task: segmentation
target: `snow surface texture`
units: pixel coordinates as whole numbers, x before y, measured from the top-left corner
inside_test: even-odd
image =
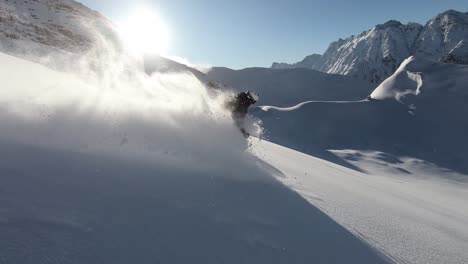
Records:
[[[465,263],[468,258],[468,208],[465,203],[468,198],[468,181],[463,183],[443,180],[440,176],[452,173],[440,171],[436,166],[423,165],[414,159],[393,160],[384,153],[375,152],[339,151],[340,155],[353,156],[356,165],[365,167],[368,173],[362,173],[301,153],[267,142],[254,142],[253,151],[276,170],[276,175],[279,180],[316,206],[357,235],[377,246],[381,251],[385,252],[397,263],[418,263],[422,264],[435,263]],[[389,168],[395,166],[403,166],[416,172],[415,174],[400,173],[388,169],[383,172],[381,164],[386,164]],[[355,263],[351,259],[344,263]],[[450,175],[451,179],[458,175]]]
[[[431,60],[462,64],[468,64],[468,14],[450,10],[435,16],[423,26],[413,22],[405,25],[393,20],[377,26],[356,36],[352,36],[346,39],[341,39],[332,43],[323,55],[315,54],[307,57],[302,61],[294,64],[278,63],[273,63],[272,68],[280,69],[289,68],[308,68],[328,73],[356,76],[362,79],[375,83],[379,83],[392,74],[404,59],[413,54]]]
[[[365,170],[328,151],[335,149],[347,149],[377,151],[387,154],[391,157],[398,157],[407,156],[435,164],[440,167],[459,172],[463,174],[468,174],[468,149],[465,136],[468,132],[468,125],[464,117],[468,114],[468,110],[466,106],[466,97],[445,94],[444,97],[437,95],[412,98],[405,98],[404,104],[395,100],[342,102],[311,102],[292,108],[260,107],[254,113],[262,122],[266,138],[280,144],[333,162],[360,171]]]
[[[0,75],[8,89],[2,89],[0,183],[0,256],[3,263],[152,263],[156,261],[175,263],[199,262],[208,263],[301,263],[311,260],[321,263],[387,263],[392,261],[415,263],[463,263],[467,238],[465,201],[467,196],[465,185],[440,182],[440,175],[452,174],[417,159],[402,159],[404,166],[383,153],[343,150],[334,152],[349,160],[361,160],[355,164],[369,172],[364,174],[266,142],[255,142],[252,151],[261,161],[244,152],[245,142],[228,117],[217,111],[217,102],[192,75],[158,75],[149,77],[153,86],[143,86],[130,92],[124,87],[107,87],[100,80],[82,79],[79,74],[59,73],[37,64],[2,54]],[[414,166],[435,173],[431,179],[428,173],[403,176],[390,170],[381,172],[377,162],[414,171]],[[213,115],[199,114],[203,106],[213,110]],[[179,99],[175,109],[171,99]],[[209,122],[211,130],[204,129]],[[155,88],[159,94],[150,93]],[[31,74],[24,79],[24,72]]]
[[[0,79],[4,80],[0,96],[2,129],[0,133],[0,258],[2,263],[166,263],[301,263],[310,259],[328,263],[341,263],[351,260],[357,263],[387,263],[388,257],[348,231],[295,193],[276,181],[264,163],[244,151],[248,144],[220,105],[222,94],[212,94],[192,75],[157,74],[139,79],[109,80],[107,75],[99,76],[58,72],[37,64],[0,53]]]

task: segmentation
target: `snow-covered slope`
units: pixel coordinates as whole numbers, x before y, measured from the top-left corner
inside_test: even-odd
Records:
[[[404,156],[416,158],[450,170],[468,174],[468,147],[466,143],[466,135],[468,131],[468,125],[464,117],[468,114],[468,110],[466,106],[466,97],[452,96],[447,96],[442,100],[437,96],[430,96],[413,101],[409,106],[396,101],[361,101],[341,103],[335,102],[311,102],[289,111],[282,109],[268,108],[264,110],[258,108],[253,111],[254,115],[260,119],[265,132],[265,137],[274,142],[361,171],[359,167],[352,165],[353,156],[341,158],[331,154],[329,150],[341,150],[345,149],[377,151],[383,153],[391,159],[396,160],[400,157]]]
[[[0,142],[0,181],[1,185],[0,198],[0,253],[3,264],[53,263],[192,263],[298,263],[310,262],[325,263],[388,263],[383,254],[344,228],[292,190],[279,183],[275,178],[256,166],[253,159],[250,166],[219,169],[190,170],[184,169],[182,160],[174,164],[154,164],[102,156],[87,155],[11,144]]]
[[[305,263],[389,263],[393,261],[415,263],[461,263],[466,257],[466,211],[463,207],[467,195],[462,177],[458,185],[431,178],[421,179],[420,171],[433,171],[436,177],[457,175],[415,159],[395,159],[382,153],[366,152],[360,156],[350,150],[335,152],[362,162],[354,164],[367,170],[365,174],[266,142],[252,141],[251,153],[245,152],[246,142],[219,105],[220,100],[207,92],[193,75],[143,75],[140,84],[123,79],[110,83],[69,73],[58,72],[37,64],[0,53],[0,77],[4,82],[1,90],[0,171],[0,253],[2,263],[153,263],[157,261],[167,263]],[[405,177],[390,170],[381,175],[378,168],[373,168],[378,162],[387,164],[389,168],[419,172]]]
[[[346,39],[341,39],[332,43],[323,55],[316,54],[306,57],[303,61],[293,64],[273,63],[272,68],[309,68],[328,73],[356,76],[362,79],[375,83],[379,83],[394,72],[403,60],[411,55],[417,55],[432,60],[463,64],[467,63],[468,22],[468,13],[464,13],[450,10],[438,15],[427,23],[424,27],[416,23],[411,23],[404,25],[397,21],[388,21],[356,36],[352,36]]]
[[[464,136],[468,133],[465,80],[466,67],[408,60],[393,76],[372,94],[376,98],[389,100],[362,101],[374,89],[370,83],[349,76],[331,75],[307,69],[247,69],[240,71],[216,68],[210,74],[239,90],[251,89],[261,93],[262,102],[278,106],[296,105],[292,108],[264,107],[256,110],[272,140],[331,161],[312,157],[268,142],[246,141],[223,106],[227,95],[220,90],[210,89],[196,78],[199,73],[161,57],[149,58],[143,68],[129,62],[119,54],[112,27],[105,18],[73,1],[9,1],[0,2],[1,49],[15,56],[0,53],[0,226],[0,263],[344,263],[463,263],[467,244],[466,177],[468,152]],[[52,65],[59,59],[75,69],[50,67],[19,58],[31,55],[47,56]],[[312,101],[296,104],[311,99],[336,101]]]
[[[245,151],[247,143],[220,104],[222,98],[207,92],[204,86],[192,75],[170,74],[141,74],[137,80],[128,80],[129,76],[113,75],[117,79],[99,78],[55,71],[41,65],[0,53],[0,78],[3,82],[0,93],[0,217],[0,258],[2,263],[189,263],[303,263],[310,260],[329,263],[342,263],[350,260],[357,263],[387,263],[385,255],[357,237],[291,190],[279,183],[266,168],[264,163]]]
[[[382,153],[368,152],[354,152],[348,151],[347,155],[354,157],[354,164],[366,168],[366,173],[362,173],[301,153],[267,142],[254,142],[254,152],[276,170],[275,174],[279,180],[357,235],[386,254],[396,263],[428,264],[451,263],[465,263],[468,258],[468,208],[465,203],[468,198],[468,181],[454,181],[449,179],[459,179],[459,175],[442,170],[430,164],[418,164],[418,160],[412,159],[393,160]],[[398,173],[397,167],[405,168],[412,171],[412,174]],[[381,170],[383,163],[387,167],[385,171]],[[352,259],[343,263],[355,263]]]
[[[468,174],[468,148],[466,137],[468,126],[465,117],[468,113],[467,101],[468,91],[468,65],[445,64],[414,57],[410,57],[402,63],[395,73],[374,90],[371,95],[373,101],[317,101],[305,102],[289,108],[282,108],[267,106],[257,108],[253,113],[262,120],[267,137],[280,144],[302,151],[330,159],[343,164],[348,162],[329,154],[328,149],[339,149],[371,150],[383,152],[395,157],[405,156],[416,157],[456,171]]]
[[[305,100],[328,100],[361,99],[366,97],[374,88],[372,84],[355,78],[346,76],[325,74],[314,70],[300,68],[296,69],[283,69],[279,70],[264,68],[249,68],[241,70],[233,70],[225,68],[212,68],[207,74],[208,78],[217,80],[230,86],[236,91],[242,91],[251,90],[257,92],[260,96],[261,104],[270,104],[278,106],[287,106],[299,103]]]

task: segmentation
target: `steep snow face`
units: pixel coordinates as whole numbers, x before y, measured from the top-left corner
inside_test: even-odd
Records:
[[[461,40],[446,56],[442,58],[442,62],[460,64],[468,64],[468,41]]]
[[[453,63],[464,64],[468,63],[468,48],[466,43],[468,39],[468,13],[464,13],[450,10],[437,16],[427,23],[424,27],[416,23],[411,23],[404,25],[397,21],[389,21],[357,36],[353,36],[344,40],[342,39],[332,43],[323,55],[314,54],[295,64],[273,63],[272,68],[308,68],[330,73],[355,76],[373,83],[379,83],[392,74],[404,59],[411,55],[417,55],[426,59]]]
[[[44,56],[52,52],[59,53],[66,53],[81,54],[89,51],[103,41],[114,46],[108,48],[119,48],[118,34],[115,27],[109,20],[98,13],[73,0],[33,0],[15,1],[0,1],[0,51],[16,55],[34,55]]]
[[[468,63],[468,48],[466,44],[468,40],[468,13],[464,13],[453,10],[450,10],[438,15],[432,19],[425,25],[415,44],[414,54],[428,59],[437,60],[441,59],[450,62],[464,64]]]

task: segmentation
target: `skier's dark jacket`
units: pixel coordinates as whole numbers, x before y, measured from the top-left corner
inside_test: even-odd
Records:
[[[229,106],[235,118],[239,118],[244,119],[247,114],[249,106],[256,103],[256,102],[250,94],[249,92],[241,92],[235,96],[234,100],[229,103]]]

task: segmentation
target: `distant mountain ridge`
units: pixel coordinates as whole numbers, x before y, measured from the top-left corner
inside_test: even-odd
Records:
[[[395,20],[388,21],[358,35],[332,42],[323,55],[315,54],[308,56],[303,60],[292,64],[274,62],[271,67],[275,69],[296,68],[308,68],[328,73],[354,76],[375,83],[379,83],[392,74],[405,59],[412,55],[421,56],[427,59],[440,61],[449,63],[468,64],[468,13],[453,10],[449,10],[438,15],[429,21],[423,26],[417,23],[409,23],[405,25]]]

